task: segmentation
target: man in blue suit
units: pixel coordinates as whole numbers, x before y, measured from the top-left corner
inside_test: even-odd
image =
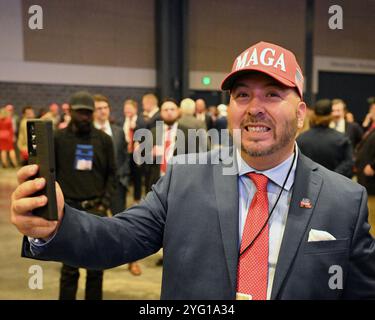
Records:
[[[271,43],[260,42],[250,47],[235,59],[232,71],[223,81],[222,89],[230,91],[230,104],[228,110],[228,124],[236,147],[197,154],[178,156],[141,203],[112,218],[94,217],[65,205],[62,191],[57,187],[59,221],[53,223],[27,213],[47,203],[46,197],[29,197],[44,186],[44,180],[25,180],[37,172],[37,166],[26,166],[18,172],[19,185],[12,196],[11,220],[24,236],[23,256],[36,259],[62,261],[71,265],[93,268],[109,268],[142,258],[163,248],[164,264],[161,299],[358,299],[375,298],[375,249],[367,221],[367,195],[364,188],[348,179],[324,168],[302,155],[295,142],[297,130],[303,126],[306,105],[303,101],[303,81],[302,72],[292,52]]]

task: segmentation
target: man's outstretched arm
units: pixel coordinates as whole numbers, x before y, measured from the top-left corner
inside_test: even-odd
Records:
[[[150,255],[161,248],[167,207],[166,201],[169,185],[169,175],[157,183],[141,204],[111,218],[103,218],[79,211],[64,205],[64,199],[60,187],[56,189],[59,214],[59,222],[52,222],[30,215],[32,210],[47,203],[46,197],[39,198],[29,196],[43,188],[44,182],[38,185],[36,180],[25,181],[35,173],[38,167],[28,166],[19,170],[18,176],[20,184],[12,195],[11,220],[25,237],[23,247],[23,256],[45,260],[61,261],[69,265],[95,269],[109,268]],[[47,240],[46,244],[36,247],[28,242],[27,237]]]

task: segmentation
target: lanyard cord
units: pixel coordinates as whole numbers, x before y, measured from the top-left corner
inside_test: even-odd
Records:
[[[239,257],[241,257],[254,243],[260,235],[269,221],[274,211],[274,210],[278,203],[283,191],[287,181],[289,177],[295,161],[296,156],[296,152],[294,152],[293,160],[290,167],[286,177],[283,183],[283,185],[280,191],[276,201],[266,221],[260,230],[248,246],[241,252],[240,251]]]

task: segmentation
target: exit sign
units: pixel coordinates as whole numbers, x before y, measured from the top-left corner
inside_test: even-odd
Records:
[[[207,86],[211,84],[211,77],[209,76],[205,76],[203,77],[202,78],[202,84]]]

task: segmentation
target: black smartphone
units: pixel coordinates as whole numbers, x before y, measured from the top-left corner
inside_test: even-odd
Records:
[[[33,119],[27,121],[27,140],[28,146],[29,164],[36,164],[40,167],[37,174],[34,178],[42,177],[46,180],[46,184],[45,188],[36,193],[35,196],[43,195],[47,196],[48,200],[47,204],[44,206],[33,210],[33,214],[44,218],[48,220],[58,220],[58,216],[56,196],[55,179],[55,157],[54,144],[53,125],[51,120],[45,120]]]

